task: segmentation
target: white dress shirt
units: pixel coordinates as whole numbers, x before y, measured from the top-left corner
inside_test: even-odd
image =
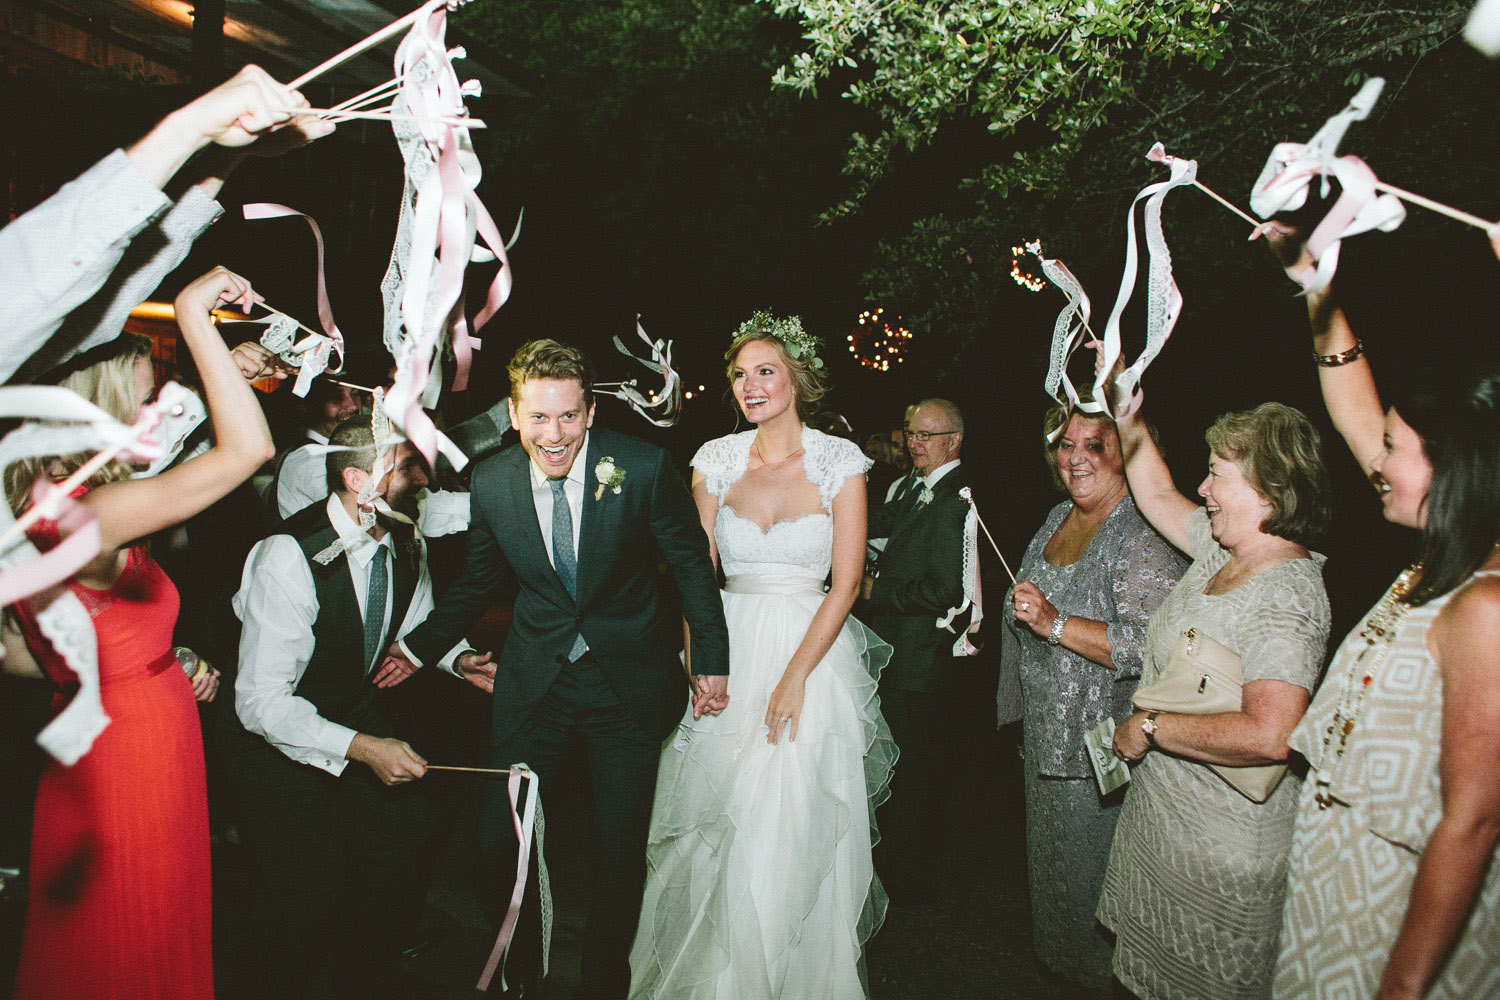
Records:
[[[239,670],[234,693],[236,711],[247,730],[261,736],[292,760],[318,767],[337,776],[347,764],[347,750],[357,731],[323,718],[312,703],[294,693],[315,650],[313,627],[320,609],[311,570],[296,539],[283,533],[258,542],[247,559],[240,588],[231,605],[243,624],[239,650]],[[394,597],[393,536],[389,532],[378,542],[359,528],[336,495],[328,497],[327,513],[341,540],[355,535],[363,539],[349,550],[347,562],[361,616],[365,614],[370,563],[376,558],[388,560],[389,581],[383,619],[388,630]],[[420,552],[418,578],[399,634],[404,634],[425,619],[434,606],[425,548]],[[454,662],[470,645],[460,640],[438,665],[455,674]],[[367,674],[384,656],[381,648],[366,667]]]
[[[306,435],[308,442],[289,452],[282,463],[278,480],[276,503],[281,517],[285,519],[307,506],[330,495],[326,471],[326,451],[322,446],[328,446],[328,437],[315,431],[307,430]]]
[[[960,460],[954,459],[932,471],[922,478],[924,487],[929,489],[933,487],[960,464]]]

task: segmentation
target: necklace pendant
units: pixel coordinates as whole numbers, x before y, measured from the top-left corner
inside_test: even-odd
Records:
[[[1351,718],[1344,722],[1342,729],[1342,734],[1345,738],[1351,733],[1355,725],[1355,720]]]

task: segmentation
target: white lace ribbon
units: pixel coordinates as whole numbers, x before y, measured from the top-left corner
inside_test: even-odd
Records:
[[[1027,250],[1037,257],[1044,274],[1069,300],[1054,322],[1049,368],[1044,383],[1044,391],[1059,403],[1081,409],[1083,403],[1067,374],[1067,363],[1080,336],[1087,330],[1091,313],[1091,304],[1079,281],[1061,260],[1043,257],[1040,242],[1027,243]],[[1047,438],[1053,440],[1063,431],[1060,426]]]
[[[1307,292],[1325,288],[1336,271],[1342,238],[1376,229],[1389,232],[1400,226],[1407,213],[1396,195],[1376,193],[1376,175],[1362,160],[1353,156],[1335,156],[1338,146],[1351,124],[1366,119],[1384,87],[1383,78],[1371,77],[1341,111],[1329,118],[1307,143],[1280,143],[1274,146],[1266,164],[1253,187],[1250,198],[1251,209],[1264,220],[1282,211],[1296,211],[1306,204],[1313,179],[1321,179],[1321,197],[1329,195],[1331,177],[1338,180],[1342,189],[1339,197],[1305,242],[1317,266],[1313,272],[1295,277]]]
[[[949,609],[945,615],[937,620],[936,625],[952,633],[954,619],[965,610],[971,610],[968,626],[953,645],[952,652],[954,656],[975,656],[981,650],[970,641],[970,635],[977,632],[983,619],[982,600],[982,584],[978,556],[978,516],[970,488],[966,486],[958,491],[968,505],[963,532],[963,599],[960,605]]]
[[[1175,188],[1190,184],[1196,179],[1197,161],[1165,156],[1158,142],[1147,155],[1149,159],[1166,163],[1172,171],[1168,180],[1149,185],[1140,191],[1127,211],[1126,227],[1127,235],[1125,266],[1118,295],[1103,334],[1103,359],[1094,383],[1094,402],[1079,404],[1081,410],[1093,413],[1110,411],[1130,398],[1144,371],[1164,346],[1179,316],[1183,300],[1173,277],[1170,253],[1161,224],[1161,207],[1166,194]],[[1121,317],[1131,298],[1137,276],[1138,258],[1135,230],[1135,209],[1144,200],[1143,224],[1149,261],[1146,312],[1146,343],[1137,359],[1114,379],[1111,397],[1110,377],[1122,352],[1120,328]]]
[[[540,891],[543,946],[542,975],[547,975],[550,950],[553,912],[549,881],[543,853],[543,838],[544,828],[537,776],[523,763],[511,764],[507,785],[511,816],[518,843],[517,869],[509,904],[495,943],[477,984],[478,991],[486,991],[496,971],[500,971],[501,989],[508,988],[502,964],[511,944],[522,905],[532,853],[536,855]],[[524,776],[527,781],[525,816],[519,815],[520,784]]]
[[[613,388],[603,389],[595,388],[602,394],[612,395],[624,401],[635,411],[656,427],[674,426],[680,416],[683,394],[680,375],[672,366],[672,341],[652,340],[643,329],[638,313],[635,327],[637,335],[647,346],[651,355],[650,359],[639,357],[631,353],[619,336],[613,336],[613,343],[619,352],[663,377],[664,383],[661,390],[648,396],[639,389],[635,379],[628,380]]]

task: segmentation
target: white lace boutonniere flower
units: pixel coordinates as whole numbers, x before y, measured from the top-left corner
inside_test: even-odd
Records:
[[[918,506],[925,506],[931,503],[935,497],[930,486],[924,488],[919,495],[918,502]]]
[[[596,501],[601,499],[607,486],[615,494],[620,494],[627,471],[617,466],[613,458],[606,456],[601,459],[594,470],[598,486],[594,495]]]

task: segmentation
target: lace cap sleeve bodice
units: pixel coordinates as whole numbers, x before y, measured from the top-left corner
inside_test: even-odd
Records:
[[[804,472],[809,482],[817,488],[821,505],[825,511],[831,511],[832,502],[849,477],[865,473],[873,464],[853,442],[804,427],[802,435]],[[755,434],[754,429],[714,439],[702,445],[691,460],[691,467],[704,476],[707,488],[722,504],[729,489],[746,471]]]
[[[831,510],[833,500],[849,477],[866,473],[874,464],[854,442],[823,433],[806,427],[802,433],[805,451],[803,462],[805,473],[809,481],[817,487],[821,504],[825,510]]]
[[[743,475],[747,468],[750,449],[754,439],[755,431],[751,430],[710,440],[700,447],[690,462],[691,467],[704,476],[707,489],[722,504],[729,487]]]

